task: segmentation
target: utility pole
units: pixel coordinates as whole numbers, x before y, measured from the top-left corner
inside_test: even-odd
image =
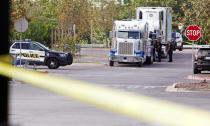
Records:
[[[91,20],[91,43],[89,44],[93,44],[92,43],[93,37],[92,39],[93,35],[93,20]]]

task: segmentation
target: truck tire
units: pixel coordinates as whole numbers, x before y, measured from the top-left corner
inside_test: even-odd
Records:
[[[182,51],[183,49],[183,42],[181,46],[179,49],[179,51]]]
[[[57,69],[59,66],[59,61],[55,58],[51,58],[47,60],[47,65],[49,69]]]
[[[114,66],[114,61],[109,61],[109,66]]]
[[[183,47],[181,47],[180,46],[179,51],[182,51],[183,49]]]
[[[149,56],[151,57],[146,57],[146,63],[149,64],[153,64],[153,59],[154,61],[153,56]]]
[[[156,60],[156,54],[154,50],[153,52],[153,62],[157,61]]]
[[[138,67],[142,67],[142,62],[139,62],[138,65]]]

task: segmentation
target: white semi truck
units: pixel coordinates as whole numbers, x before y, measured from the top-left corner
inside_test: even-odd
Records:
[[[183,41],[182,34],[181,34],[178,32],[172,32],[172,36],[171,34],[172,38],[173,41],[174,39],[175,44],[175,49],[179,49],[179,51],[182,51],[183,49]]]
[[[152,50],[153,52],[153,47],[149,41],[148,40],[149,35],[148,34],[148,26],[147,22],[136,20],[131,20],[129,21],[114,21],[113,29],[110,36],[111,38],[111,49],[109,53],[109,65],[112,66],[114,65],[114,62],[123,63],[135,63],[139,65],[137,66],[142,66],[143,63],[147,62],[151,64],[153,63],[153,55]]]
[[[157,39],[159,39],[163,46],[162,47],[162,55],[163,57],[167,57],[167,51],[166,46],[167,42],[171,40],[172,22],[172,15],[170,11],[173,9],[169,7],[137,7],[136,10],[136,19],[139,20],[143,21],[148,23],[148,32],[151,33],[156,34]]]

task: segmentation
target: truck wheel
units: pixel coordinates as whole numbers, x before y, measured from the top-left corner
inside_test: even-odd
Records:
[[[47,65],[49,69],[57,69],[59,67],[59,63],[57,59],[55,58],[51,58],[47,60]]]
[[[114,66],[114,61],[109,61],[109,66]]]
[[[138,65],[138,67],[142,67],[142,62],[139,62]]]
[[[146,57],[146,63],[149,64],[153,64],[153,59],[154,61],[153,56],[149,56],[151,57]]]
[[[154,51],[153,53],[153,62],[157,61],[156,60],[156,55]]]

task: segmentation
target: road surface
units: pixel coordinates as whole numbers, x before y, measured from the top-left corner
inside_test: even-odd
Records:
[[[123,91],[134,92],[138,94],[144,95],[174,102],[180,104],[191,106],[210,111],[210,92],[165,92],[166,87],[178,82],[190,82],[191,80],[185,78],[192,74],[192,70],[191,57],[192,55],[190,50],[186,50],[181,52],[178,51],[174,52],[174,58],[172,63],[168,62],[168,59],[163,59],[162,62],[156,62],[152,65],[143,65],[143,68],[133,64],[117,64],[113,67],[109,67],[107,58],[109,49],[104,48],[100,49],[94,48],[86,48],[81,50],[81,58],[75,59],[73,65],[69,66],[61,67],[55,70],[50,70],[43,66],[38,67],[38,71],[48,71],[49,74],[54,74],[56,75],[88,82],[107,87],[118,89]],[[151,126],[160,126],[157,124],[147,124],[119,115],[99,109],[95,107],[84,104],[44,90],[30,86],[14,80],[10,82],[10,108],[9,117],[12,124],[17,124],[21,126]],[[208,73],[204,74],[208,76]]]

